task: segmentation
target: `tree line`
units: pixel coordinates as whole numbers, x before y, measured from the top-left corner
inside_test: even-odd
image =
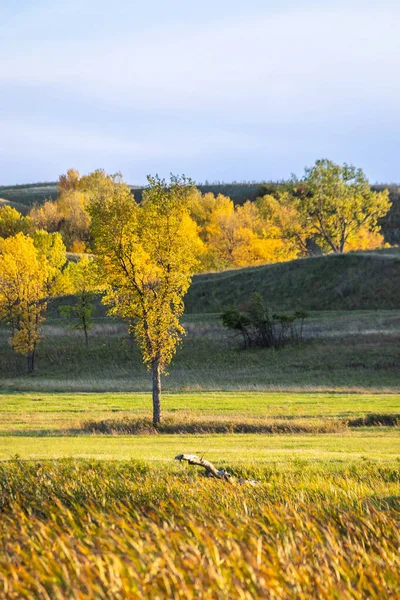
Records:
[[[349,165],[337,165],[327,160],[316,161],[313,167],[305,170],[304,176],[300,179],[293,178],[262,195],[254,201],[248,201],[239,206],[223,194],[201,193],[194,185],[190,193],[189,212],[196,225],[202,245],[197,271],[214,271],[284,261],[317,253],[339,253],[347,251],[374,249],[383,245],[383,237],[380,232],[379,219],[386,215],[390,207],[388,191],[373,192],[362,170]],[[96,182],[97,172],[82,176],[75,170],[71,169],[59,178],[57,199],[33,207],[26,218],[8,205],[0,209],[0,237],[7,237],[20,231],[26,233],[36,230],[44,230],[50,233],[59,232],[68,251],[79,254],[93,252],[94,243],[89,206],[90,197]]]
[[[64,314],[72,312],[88,343],[92,293],[100,292],[110,314],[124,319],[141,348],[143,359],[153,374],[153,418],[155,425],[161,421],[161,375],[168,366],[184,333],[180,320],[184,310],[183,298],[189,287],[192,275],[197,272],[283,261],[317,252],[327,253],[380,247],[383,242],[377,221],[391,208],[387,191],[373,192],[362,170],[346,164],[339,166],[327,160],[319,160],[299,180],[295,178],[280,189],[237,207],[228,197],[207,193],[202,195],[189,178],[171,176],[170,181],[150,176],[139,204],[120,174],[108,175],[100,169],[84,177],[72,169],[59,178],[57,199],[34,207],[26,218],[7,205],[0,209],[0,319],[10,328],[10,341],[15,351],[27,357],[28,371],[33,373],[36,351],[48,300],[55,295],[73,293],[78,296],[74,308],[64,308]],[[83,255],[77,263],[67,261],[67,250]],[[260,322],[268,324],[264,315]]]

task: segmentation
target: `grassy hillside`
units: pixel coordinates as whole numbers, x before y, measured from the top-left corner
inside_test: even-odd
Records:
[[[185,301],[187,312],[200,313],[217,312],[234,303],[246,302],[253,292],[260,292],[273,310],[293,310],[301,308],[310,310],[400,309],[400,250],[393,248],[377,252],[322,256],[263,266],[199,275],[195,277]]]
[[[219,313],[232,304],[247,302],[253,292],[261,293],[271,309],[275,311],[292,311],[299,309],[318,311],[349,310],[379,310],[400,309],[400,248],[390,248],[379,251],[315,257],[268,265],[196,275],[185,299],[186,315],[202,313]],[[50,301],[47,313],[48,317],[56,318],[60,316],[59,309],[60,305],[74,303],[74,297],[57,297]],[[94,317],[106,317],[107,309],[98,297],[95,303]],[[78,255],[69,254],[69,260],[76,260]]]
[[[41,183],[11,186],[0,186],[0,198],[6,200],[17,208],[16,204],[21,205],[28,208],[28,209],[36,203],[43,203],[45,200],[50,199],[55,200],[57,193],[57,184],[54,182],[47,182]]]

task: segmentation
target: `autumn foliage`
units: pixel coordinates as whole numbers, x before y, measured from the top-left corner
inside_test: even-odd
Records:
[[[189,215],[189,200],[193,185],[184,178],[172,178],[170,182],[149,176],[149,187],[141,204],[137,205],[127,186],[116,176],[103,180],[100,172],[97,185],[92,189],[89,206],[96,252],[105,283],[104,303],[110,306],[109,314],[121,317],[127,321],[142,351],[143,360],[152,369],[153,383],[153,418],[156,425],[161,419],[160,395],[161,391],[160,376],[170,362],[184,330],[179,321],[184,309],[183,297],[190,285],[191,277],[197,266],[197,257],[201,249],[201,242],[198,237],[196,225]]]
[[[183,299],[195,272],[214,271],[280,262],[311,254],[372,249],[383,245],[379,220],[391,208],[387,191],[373,192],[362,170],[346,164],[339,165],[327,160],[319,160],[299,179],[294,178],[276,191],[239,205],[224,195],[203,194],[186,178],[172,177],[170,181],[148,176],[148,185],[139,204],[119,173],[110,176],[100,169],[83,176],[73,168],[59,178],[57,199],[34,207],[26,218],[8,205],[0,209],[0,318],[11,328],[10,340],[15,350],[28,357],[28,370],[33,371],[35,353],[48,298],[64,291],[76,295],[76,303],[64,312],[75,318],[74,325],[83,330],[87,345],[91,322],[91,294],[101,291],[110,314],[123,319],[142,350],[143,360],[152,369],[154,422],[160,422],[160,377],[169,365],[184,331],[180,321],[184,308]],[[79,263],[65,267],[67,249],[77,254],[91,253],[94,260],[84,257]]]
[[[65,262],[65,248],[59,234],[49,234],[40,230],[33,238],[22,233],[0,240],[0,318],[10,329],[10,341],[15,351],[27,357],[28,365],[28,372],[32,372],[34,368],[35,351],[40,338],[40,326],[43,321],[48,298],[61,290],[59,279],[61,272],[61,268]]]

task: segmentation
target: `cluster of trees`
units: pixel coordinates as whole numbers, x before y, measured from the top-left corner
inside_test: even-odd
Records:
[[[305,170],[304,178],[292,180],[259,197],[256,202],[248,201],[239,206],[226,196],[209,193],[203,194],[192,185],[189,200],[189,214],[195,223],[202,243],[198,266],[199,271],[220,270],[283,261],[316,253],[339,253],[347,251],[373,249],[383,245],[383,237],[380,233],[379,221],[389,210],[390,204],[387,190],[380,192],[372,191],[362,170],[349,165],[337,165],[327,160],[320,160],[311,168]],[[101,170],[85,176],[72,169],[59,178],[57,199],[33,207],[29,216],[24,217],[11,207],[6,206],[0,209],[0,237],[7,237],[18,232],[30,233],[36,229],[60,233],[67,250],[77,253],[92,252],[95,244],[91,222],[90,200],[95,189],[104,184],[107,177]]]
[[[48,299],[55,294],[76,293],[77,302],[72,309],[78,326],[83,329],[87,342],[90,323],[92,293],[102,290],[104,304],[109,305],[109,314],[124,319],[133,333],[142,351],[143,359],[152,371],[153,383],[153,417],[155,425],[161,421],[161,375],[168,366],[184,331],[179,321],[184,309],[183,297],[189,287],[192,275],[198,268],[198,260],[202,247],[196,224],[190,216],[190,199],[194,191],[193,183],[185,178],[172,177],[169,182],[155,177],[148,177],[149,184],[140,204],[136,203],[128,187],[119,175],[109,176],[102,171],[97,171],[90,175],[91,184],[85,193],[86,206],[91,222],[91,239],[96,258],[85,256],[77,263],[66,263],[66,248],[60,233],[41,230],[29,235],[21,232],[0,240],[0,319],[10,327],[10,339],[15,351],[28,357],[28,371],[33,372],[35,351],[40,338],[40,326],[43,321]]]
[[[323,252],[338,252],[381,245],[378,221],[390,208],[387,192],[372,192],[362,170],[346,165],[340,166],[325,160],[306,170],[302,180],[294,180],[274,194],[266,194],[255,202],[236,207],[228,197],[200,193],[190,179],[174,177],[169,181],[150,176],[141,202],[137,203],[120,174],[109,176],[100,169],[84,177],[72,169],[59,179],[57,201],[35,206],[27,218],[8,206],[0,208],[0,319],[10,327],[10,342],[16,351],[28,357],[28,371],[33,372],[35,353],[48,299],[57,294],[74,293],[78,297],[74,307],[62,309],[76,318],[76,326],[82,328],[87,344],[91,321],[92,293],[101,291],[110,314],[124,319],[142,351],[143,359],[153,373],[153,418],[155,425],[161,421],[160,376],[168,366],[184,331],[179,321],[184,309],[183,298],[189,287],[192,274],[202,270],[235,267],[285,260],[309,253],[316,248]],[[225,315],[226,324],[240,329],[246,340],[262,340],[264,345],[278,345],[293,329],[293,318],[280,315],[270,318],[261,301],[254,301],[247,317],[238,311]],[[78,263],[67,263],[66,249],[79,253],[90,250],[91,256],[83,256]]]

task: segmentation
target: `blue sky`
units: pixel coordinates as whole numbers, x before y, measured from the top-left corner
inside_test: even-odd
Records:
[[[0,40],[0,184],[54,180],[71,166],[85,173],[100,167],[109,172],[121,171],[128,182],[142,184],[147,174],[185,173],[199,182],[206,180],[276,180],[303,173],[303,167],[322,157],[363,167],[372,181],[400,181],[400,3],[392,1],[327,1],[209,0],[112,0],[0,0],[1,35]]]

